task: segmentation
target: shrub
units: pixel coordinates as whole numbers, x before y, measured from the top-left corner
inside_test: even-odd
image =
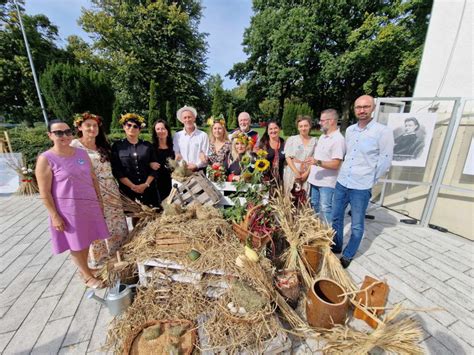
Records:
[[[46,128],[44,124],[33,128],[29,128],[25,126],[21,126],[8,130],[12,146],[14,152],[22,153],[24,161],[27,165],[33,168],[36,164],[36,160],[39,154],[49,149],[52,145],[52,144],[46,133]]]

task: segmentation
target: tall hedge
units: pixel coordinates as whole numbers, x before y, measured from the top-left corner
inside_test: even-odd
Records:
[[[92,70],[85,67],[66,63],[53,63],[48,66],[41,76],[41,85],[48,109],[53,112],[54,116],[71,123],[74,114],[89,111],[103,117],[105,130],[108,131],[110,126],[114,101],[114,94],[109,81],[105,73]]]
[[[47,132],[45,125],[40,125],[40,126],[32,128],[21,126],[11,129],[8,131],[12,146],[13,153],[14,152],[22,153],[24,161],[28,166],[33,168],[35,165],[37,157],[40,153],[46,151],[52,146],[52,142],[48,137],[46,132]]]
[[[313,112],[309,105],[305,103],[295,103],[290,101],[285,104],[282,120],[282,127],[284,132],[286,136],[294,135],[298,133],[296,125],[296,120],[298,115],[304,115],[313,116]]]

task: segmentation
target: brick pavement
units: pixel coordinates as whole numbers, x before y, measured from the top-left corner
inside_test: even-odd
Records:
[[[70,353],[87,354],[102,353],[101,347],[105,339],[106,327],[111,317],[103,306],[84,297],[86,290],[67,254],[51,256],[47,226],[47,214],[37,196],[32,198],[0,196],[0,352],[7,354],[33,353],[38,354]],[[356,282],[360,283],[366,274],[387,280],[390,286],[389,305],[401,302],[408,308],[443,308],[439,311],[417,312],[413,315],[420,323],[424,330],[423,347],[428,354],[474,354],[473,277],[473,242],[451,234],[398,223],[401,216],[382,208],[371,212],[377,218],[366,223],[366,235],[356,258],[348,269]],[[294,352],[299,354],[311,353],[312,344],[306,344]]]

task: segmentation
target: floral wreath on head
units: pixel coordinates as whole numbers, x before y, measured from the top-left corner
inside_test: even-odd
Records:
[[[130,120],[135,121],[140,125],[140,128],[142,128],[146,127],[145,121],[144,117],[134,113],[127,113],[123,115],[121,115],[121,119],[120,117],[119,122],[120,125],[124,125],[126,122]]]
[[[239,132],[233,133],[232,140],[236,140],[234,141],[239,142],[246,145],[247,146],[250,142],[251,140],[253,144],[253,142],[245,133]]]
[[[224,128],[226,125],[226,123],[224,118],[218,118],[214,119],[213,117],[210,117],[208,121],[209,126],[213,127],[212,126],[216,123],[220,123]]]
[[[97,123],[100,127],[102,124],[102,117],[91,113],[89,112],[85,112],[81,114],[75,114],[74,117],[73,125],[77,128],[82,125],[83,122],[89,119],[91,119],[97,122]]]

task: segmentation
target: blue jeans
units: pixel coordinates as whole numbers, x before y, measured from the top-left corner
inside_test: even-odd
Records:
[[[310,184],[311,188],[310,193],[311,201],[310,199],[311,205],[316,214],[318,214],[321,220],[325,221],[326,223],[330,224],[332,220],[332,212],[333,196],[335,189],[330,187],[321,187]]]
[[[371,195],[371,189],[362,190],[350,189],[345,187],[337,182],[334,194],[333,203],[333,211],[332,226],[336,233],[334,239],[335,243],[334,250],[342,250],[343,244],[344,218],[344,214],[348,204],[351,204],[351,234],[349,242],[343,251],[342,256],[347,259],[353,259],[358,249],[364,233],[364,227],[365,215]]]

